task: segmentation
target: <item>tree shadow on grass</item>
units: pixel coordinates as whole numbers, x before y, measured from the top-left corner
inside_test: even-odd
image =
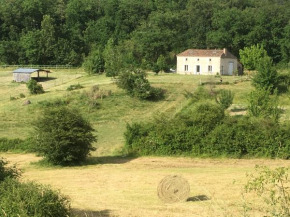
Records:
[[[93,157],[91,156],[90,158],[89,156],[83,164],[84,165],[88,165],[105,164],[123,164],[131,161],[132,160],[136,159],[136,157],[120,156],[107,156]]]
[[[192,202],[203,201],[210,200],[210,198],[208,196],[204,195],[196,195],[198,196],[191,197],[187,199],[187,202]]]
[[[72,208],[73,214],[77,217],[108,217],[112,216],[110,214],[111,211],[109,210],[93,211],[85,210],[73,209]]]

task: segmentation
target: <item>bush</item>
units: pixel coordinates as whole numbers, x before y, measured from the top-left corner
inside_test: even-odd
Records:
[[[42,85],[38,84],[35,80],[31,79],[26,85],[31,95],[32,94],[39,94],[44,93],[44,91]]]
[[[125,133],[125,147],[127,152],[142,155],[156,154],[159,155],[172,155],[190,153],[193,147],[198,145],[203,139],[224,117],[224,112],[218,105],[207,103],[198,104],[191,112],[180,114],[172,119],[162,116],[158,118],[155,118],[154,122],[145,124],[146,123],[134,123],[131,125],[127,125],[127,129]]]
[[[258,197],[265,205],[264,213],[265,212],[264,216],[275,216],[286,217],[290,216],[290,192],[288,187],[290,183],[289,182],[289,172],[290,168],[284,167],[280,167],[273,169],[263,166],[256,166],[256,174],[252,174],[248,175],[249,179],[245,187],[246,192],[252,192],[256,193]]]
[[[273,67],[271,58],[269,57],[265,57],[261,59],[260,60],[257,70],[258,70],[257,73],[253,76],[252,80],[253,86],[257,88],[258,89],[266,89],[270,91],[270,93],[273,93],[276,88],[278,88],[279,84],[279,77],[277,72],[275,68]]]
[[[32,142],[30,138],[25,140],[17,139],[0,138],[0,151],[5,152],[9,151],[32,152],[33,150],[32,146]]]
[[[45,108],[52,107],[59,107],[67,105],[71,102],[70,101],[66,99],[54,99],[52,100],[46,100],[38,102],[38,105],[41,105],[39,106]]]
[[[228,108],[232,105],[233,101],[234,95],[231,90],[225,90],[223,89],[219,91],[216,97],[216,100],[219,105],[220,103],[220,105],[223,109],[227,109]]]
[[[6,179],[7,178],[18,178],[20,176],[20,172],[15,166],[15,165],[11,167],[7,167],[8,162],[5,159],[1,158],[0,159],[0,183]],[[1,190],[0,192],[1,194]]]
[[[76,89],[81,89],[84,87],[82,85],[78,84],[74,85],[70,85],[67,89],[67,91],[78,90]]]
[[[19,97],[21,98],[25,98],[26,96],[22,93],[20,93]]]
[[[164,92],[163,90],[159,88],[152,88],[149,82],[146,78],[146,75],[144,71],[138,70],[136,70],[132,72],[130,71],[125,71],[120,74],[117,81],[117,86],[122,89],[126,90],[127,93],[133,97],[135,97],[141,99],[153,100],[160,99],[164,97]]]
[[[65,196],[60,196],[58,192],[52,190],[48,187],[36,184],[31,182],[27,183],[21,183],[16,180],[10,179],[6,179],[0,183],[0,201],[1,213],[4,213],[4,216],[12,216],[31,217],[29,216],[40,217],[46,216],[55,217],[57,216],[62,217],[69,216],[71,213],[69,200]]]
[[[270,90],[264,89],[259,89],[251,92],[248,100],[249,104],[248,109],[248,114],[253,117],[270,118],[277,121],[278,121],[280,116],[281,111],[278,107],[278,97],[277,92],[276,90],[274,96],[270,97]]]
[[[57,165],[63,165],[79,163],[85,160],[89,153],[91,151],[96,149],[92,147],[92,143],[97,140],[96,139],[92,132],[94,131],[90,123],[85,120],[81,115],[78,110],[73,109],[69,109],[65,107],[58,108],[52,108],[44,112],[43,116],[34,123],[36,137],[35,140],[35,149],[38,153],[46,158],[50,162]]]
[[[85,72],[86,72],[90,75],[95,74],[99,74],[104,72],[105,67],[105,63],[104,58],[101,51],[99,50],[93,50],[85,59],[83,65]]]

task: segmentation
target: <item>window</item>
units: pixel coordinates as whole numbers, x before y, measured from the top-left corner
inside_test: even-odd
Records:
[[[189,60],[187,59],[186,57],[185,61]]]
[[[196,60],[199,61],[199,58]]]
[[[188,71],[188,65],[185,65],[184,67],[184,71]]]
[[[208,72],[212,72],[212,65],[208,65]]]
[[[211,61],[211,59],[208,60]]]

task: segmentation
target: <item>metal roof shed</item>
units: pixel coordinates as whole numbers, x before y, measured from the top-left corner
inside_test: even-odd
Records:
[[[39,81],[39,72],[45,72],[47,74],[46,78],[47,76],[48,78],[48,73],[52,73],[48,70],[38,69],[30,69],[24,68],[20,68],[18,69],[13,71],[13,80],[17,82],[28,82],[31,78],[31,74],[35,72],[37,72],[37,77]]]

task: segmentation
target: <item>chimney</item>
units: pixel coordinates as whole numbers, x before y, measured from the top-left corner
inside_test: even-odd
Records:
[[[223,52],[226,56],[227,54],[227,49],[225,48],[223,48]]]

